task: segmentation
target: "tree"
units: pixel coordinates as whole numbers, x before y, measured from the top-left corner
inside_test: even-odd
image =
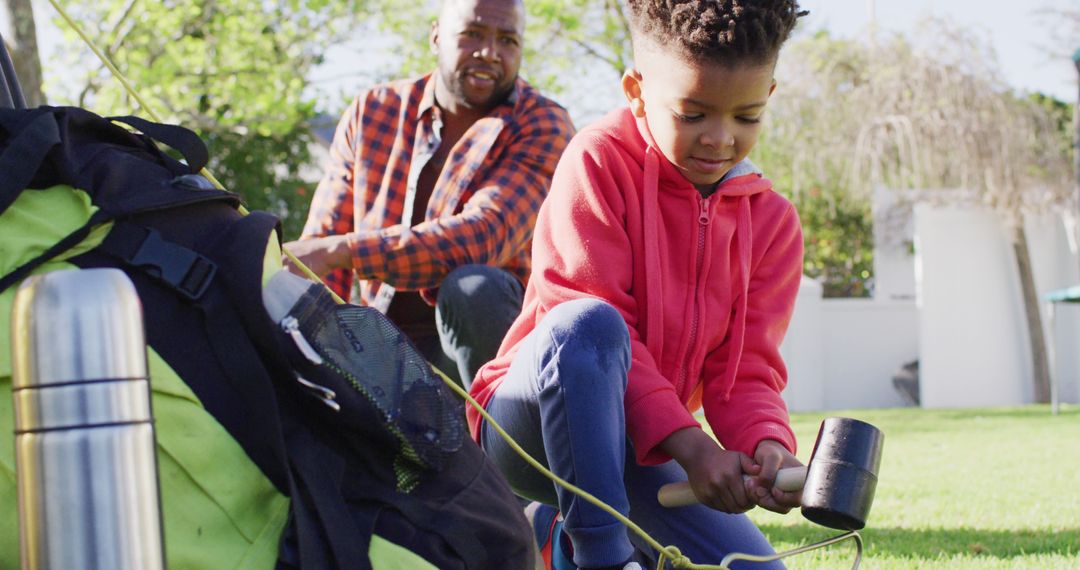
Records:
[[[1067,8],[1044,7],[1039,12],[1041,23],[1049,32],[1047,36],[1048,40],[1045,50],[1052,59],[1058,61],[1067,61],[1071,59],[1075,69],[1077,94],[1073,101],[1071,135],[1073,149],[1076,205],[1075,214],[1080,218],[1080,8],[1074,5]],[[1080,226],[1075,230],[1074,237],[1080,241]]]
[[[853,145],[859,126],[859,117],[848,110],[845,96],[866,81],[864,52],[852,41],[834,40],[824,33],[792,40],[784,49],[776,73],[779,85],[767,110],[762,135],[751,156],[774,182],[777,189],[790,197],[797,207],[803,224],[806,252],[803,273],[822,281],[825,297],[863,297],[872,295],[874,231],[869,195],[853,184],[851,168]]]
[[[335,2],[324,0],[206,0],[143,2],[134,0],[73,0],[64,6],[163,120],[194,128],[207,142],[211,151],[210,171],[227,187],[240,193],[249,207],[278,213],[284,220],[286,239],[298,234],[311,197],[300,171],[308,165],[313,138],[309,124],[315,114],[315,100],[306,90],[308,71],[318,63],[326,46],[344,37],[352,28],[362,7],[357,1]],[[102,114],[144,113],[97,59],[62,21],[57,22],[65,34],[63,54],[57,65],[73,71],[64,80],[78,82],[80,88],[61,97]]]
[[[7,48],[11,56],[26,102],[29,107],[37,107],[45,102],[42,87],[42,72],[37,42],[36,26],[30,0],[1,0],[0,5],[4,18],[0,19],[8,23],[10,29],[1,30]]]
[[[1037,100],[1017,96],[1003,83],[993,54],[976,39],[938,20],[928,23],[930,41],[922,51],[900,37],[859,47],[860,54],[851,54],[847,61],[863,61],[861,77],[842,97],[848,114],[859,119],[859,133],[855,138],[853,182],[864,189],[876,185],[920,191],[917,200],[944,203],[974,203],[993,209],[1010,230],[1021,288],[1033,363],[1036,402],[1049,402],[1049,370],[1043,329],[1024,225],[1024,216],[1063,208],[1071,203],[1071,169],[1067,143],[1063,144],[1059,117]]]

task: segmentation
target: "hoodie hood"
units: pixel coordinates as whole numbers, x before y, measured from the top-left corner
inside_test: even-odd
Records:
[[[646,145],[642,159],[644,164],[643,197],[643,242],[647,250],[645,255],[647,283],[648,311],[646,345],[652,354],[661,355],[663,347],[663,300],[658,214],[661,188],[698,193],[698,191],[659,150],[644,118],[635,117],[637,129]],[[744,346],[752,248],[753,223],[751,213],[750,196],[771,190],[771,183],[762,176],[762,172],[747,158],[731,168],[719,182],[715,194],[723,198],[738,199],[735,239],[732,243],[738,262],[737,288],[731,341],[732,346],[721,389],[723,400],[728,399],[736,377]]]

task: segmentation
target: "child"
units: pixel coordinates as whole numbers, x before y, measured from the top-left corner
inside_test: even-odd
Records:
[[[697,563],[718,563],[728,552],[772,553],[766,539],[743,512],[757,505],[782,513],[798,505],[800,496],[770,487],[778,468],[796,466],[795,441],[781,393],[787,379],[778,348],[791,316],[802,270],[802,235],[796,211],[746,159],[757,138],[766,104],[775,87],[773,72],[780,48],[801,15],[796,0],[628,0],[635,65],[621,80],[629,105],[580,132],[563,154],[535,228],[532,269],[522,312],[504,340],[497,357],[478,372],[471,392],[523,447],[561,476],[629,516],[663,544],[673,544]],[[635,556],[626,528],[608,514],[552,483],[522,461],[474,411],[469,409],[470,429],[521,496],[559,507],[569,541],[555,539],[556,550],[572,551],[573,563],[582,568],[635,568]],[[659,506],[655,495],[663,484],[687,479],[703,505],[670,510]],[[722,448],[702,430],[691,412],[701,407]]]

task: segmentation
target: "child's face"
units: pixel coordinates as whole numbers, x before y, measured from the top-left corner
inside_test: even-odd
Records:
[[[650,46],[635,55],[636,68],[627,72],[623,79],[623,89],[636,116],[644,117],[658,149],[692,183],[700,189],[710,189],[735,165],[746,157],[756,142],[761,126],[760,122],[767,102],[775,87],[772,63],[733,67],[691,62],[669,50]]]

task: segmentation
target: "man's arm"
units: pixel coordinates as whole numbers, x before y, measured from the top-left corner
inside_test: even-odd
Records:
[[[456,267],[467,264],[499,265],[517,253],[531,240],[537,212],[547,193],[555,165],[573,133],[573,127],[565,110],[555,104],[537,108],[522,118],[523,126],[502,154],[500,161],[486,175],[476,191],[457,214],[421,223],[410,228],[401,224],[380,229],[355,232],[345,236],[346,247],[351,257],[350,264],[360,278],[380,279],[404,291],[436,287],[447,273]]]
[[[363,111],[363,95],[355,99],[339,120],[330,148],[324,176],[315,190],[306,223],[301,236],[301,240],[348,234],[354,231],[353,170],[356,151],[354,147]],[[339,268],[326,274],[325,280],[331,288],[343,298],[347,299],[353,276],[344,262],[333,266]],[[327,271],[323,258],[309,257],[303,248],[288,248],[315,272],[322,275]],[[304,245],[315,245],[315,241]]]

